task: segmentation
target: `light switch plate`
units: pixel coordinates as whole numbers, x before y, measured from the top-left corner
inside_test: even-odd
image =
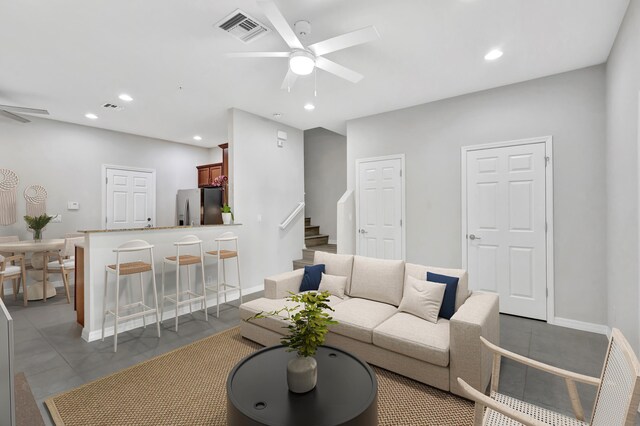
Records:
[[[67,209],[70,210],[79,210],[79,202],[69,201],[67,205]]]

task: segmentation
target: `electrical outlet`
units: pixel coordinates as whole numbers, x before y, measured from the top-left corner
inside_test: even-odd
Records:
[[[51,223],[62,223],[62,215],[60,214],[56,214],[51,221]]]

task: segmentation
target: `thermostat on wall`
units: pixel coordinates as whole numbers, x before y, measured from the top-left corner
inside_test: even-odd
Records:
[[[79,203],[77,202],[69,201],[67,207],[68,210],[79,210]]]

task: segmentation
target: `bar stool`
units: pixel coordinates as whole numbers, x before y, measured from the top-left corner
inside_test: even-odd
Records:
[[[239,253],[238,248],[238,237],[232,232],[225,232],[215,239],[217,246],[217,250],[206,252],[206,254],[216,259],[217,265],[217,276],[216,287],[206,287],[212,291],[216,291],[217,296],[216,301],[216,317],[219,317],[220,294],[224,294],[225,304],[227,301],[227,293],[238,289],[240,304],[242,304],[242,293],[240,281]],[[226,273],[225,260],[236,258],[238,285],[231,285],[226,282]],[[223,244],[228,245],[234,243],[234,250],[227,250],[221,248]],[[224,287],[221,292],[220,286]]]
[[[143,325],[146,329],[146,315],[155,313],[158,336],[160,338],[160,323],[158,313],[158,302],[156,288],[155,273],[153,251],[153,246],[142,240],[132,240],[121,245],[112,251],[116,253],[116,264],[105,266],[105,273],[103,308],[102,341],[104,341],[106,319],[108,314],[114,315],[115,319],[114,330],[114,352],[117,351],[118,322],[127,320],[139,317],[143,317]],[[141,294],[141,301],[128,304],[123,306],[119,306],[119,298],[120,280],[121,276],[129,276],[134,274],[139,274],[139,283]],[[146,305],[145,302],[142,274],[151,271],[152,287],[155,305],[155,309]],[[114,273],[116,278],[115,299],[115,311],[107,310],[107,297],[108,275]],[[142,261],[127,262],[125,263],[121,262],[121,254],[144,251],[149,250],[150,264]],[[121,315],[121,310],[126,310],[136,307],[141,307],[143,311],[134,313],[127,315]]]
[[[205,314],[205,320],[208,321],[204,267],[202,241],[194,235],[188,235],[173,244],[176,246],[176,256],[164,257],[162,268],[161,295],[161,318],[164,318],[164,310],[165,300],[175,303],[175,325],[176,333],[178,330],[178,307],[184,304],[189,304],[189,312],[192,313],[192,306],[193,302],[201,301]],[[176,294],[165,295],[165,264],[176,265]],[[199,294],[192,290],[191,285],[191,276],[189,266],[201,264],[203,293]],[[180,291],[180,266],[187,266],[187,279],[188,287],[187,291]],[[181,248],[195,245],[199,245],[199,256],[187,254],[180,254]],[[180,300],[180,295],[187,295],[188,299],[184,300]]]

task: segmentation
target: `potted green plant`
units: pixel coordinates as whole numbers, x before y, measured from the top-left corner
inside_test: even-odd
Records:
[[[33,230],[34,234],[34,240],[39,241],[42,239],[42,231],[47,225],[54,217],[46,214],[42,214],[42,215],[34,217],[25,214],[24,219],[28,226],[28,228]]]
[[[292,294],[286,299],[297,304],[292,307],[287,307],[271,312],[261,312],[246,320],[247,321],[274,316],[282,317],[281,313],[286,313],[286,318],[288,325],[289,334],[281,339],[281,343],[291,352],[296,351],[298,356],[289,360],[287,367],[287,381],[290,391],[297,393],[304,393],[310,391],[316,386],[317,378],[317,362],[314,357],[318,347],[323,344],[328,330],[328,326],[337,323],[326,311],[334,311],[327,303],[330,293],[326,291],[320,293],[311,291],[298,294]]]
[[[233,219],[233,214],[229,205],[228,204],[224,204],[221,211],[222,212],[222,216],[223,224],[231,224],[231,223],[234,218]]]

